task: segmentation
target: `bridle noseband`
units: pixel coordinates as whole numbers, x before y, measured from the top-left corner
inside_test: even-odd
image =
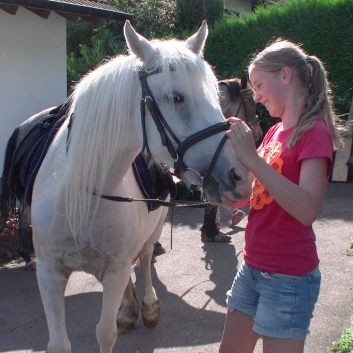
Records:
[[[224,135],[214,154],[205,176],[201,176],[198,172],[191,168],[187,167],[183,160],[186,151],[192,146],[198,142],[218,133],[229,129],[230,124],[226,122],[221,122],[206,128],[188,137],[183,141],[181,142],[171,129],[160,110],[147,83],[147,76],[161,72],[157,69],[151,72],[140,71],[139,76],[141,83],[142,90],[141,107],[141,120],[143,132],[143,144],[142,153],[145,149],[149,156],[151,155],[148,146],[146,127],[146,121],[145,106],[147,105],[161,138],[162,145],[166,147],[174,162],[174,172],[177,177],[182,178],[182,175],[187,171],[192,171],[198,175],[201,181],[201,186],[204,192],[205,191],[218,157],[228,137]],[[177,146],[177,149],[175,149],[168,135],[173,139]],[[191,189],[197,189],[197,185],[191,185]]]

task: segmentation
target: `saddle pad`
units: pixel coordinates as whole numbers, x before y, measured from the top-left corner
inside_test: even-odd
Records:
[[[25,202],[30,205],[32,196],[34,181],[41,165],[46,155],[48,149],[57,132],[67,118],[67,110],[68,106],[64,105],[56,108],[47,113],[33,129],[28,133],[28,137],[22,141],[16,154],[16,169],[18,173],[16,180],[16,185],[21,184],[22,188],[17,188],[16,196],[19,198],[24,194]],[[164,172],[158,167],[154,166],[150,169],[147,168],[147,163],[142,155],[138,155],[132,165],[136,180],[145,198],[152,199],[156,198],[161,200],[165,200],[169,193],[174,196],[176,189],[170,172]],[[147,206],[149,211],[157,209],[159,207],[154,201],[148,201]],[[72,121],[70,117],[70,125]]]
[[[25,189],[25,202],[30,205],[32,196],[34,181],[40,167],[43,161],[49,147],[51,143],[57,132],[67,118],[66,114],[57,119],[45,136],[40,142],[31,161],[30,166],[26,180]]]
[[[174,194],[175,185],[170,172],[164,172],[159,168],[154,166],[149,170],[145,161],[142,155],[138,155],[132,165],[135,177],[141,191],[146,199],[154,199],[165,200],[169,193]],[[30,205],[31,201],[34,182],[39,169],[43,161],[47,151],[55,135],[66,119],[68,115],[64,115],[57,120],[48,131],[43,139],[40,140],[35,152],[31,161],[26,180],[25,189],[25,202]],[[152,201],[146,202],[149,212],[161,207]]]
[[[137,156],[132,165],[133,171],[137,182],[144,197],[148,199],[152,199],[165,200],[169,193],[173,195],[173,190],[175,186],[170,172],[164,172],[159,168],[154,166],[152,169],[148,169],[144,158],[141,154]],[[147,206],[149,211],[153,211],[161,206],[152,201],[147,201]]]
[[[36,123],[21,140],[15,148],[9,168],[8,179],[8,186],[12,193],[20,200],[24,197],[25,191],[26,181],[31,162],[39,144],[44,138],[55,122],[61,115],[61,108],[64,106],[60,106],[53,109],[46,109],[31,118],[38,121]],[[19,131],[20,126],[15,130]]]

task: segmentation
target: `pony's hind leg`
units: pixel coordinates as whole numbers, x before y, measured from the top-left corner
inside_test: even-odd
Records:
[[[26,262],[25,266],[25,270],[32,271],[36,270],[36,262],[31,256],[32,241],[31,239],[29,225],[31,216],[30,214],[31,212],[30,205],[28,205],[24,202],[21,201],[18,212],[19,222],[19,254]]]
[[[121,263],[119,268],[107,269],[101,282],[103,286],[103,296],[101,316],[96,328],[96,335],[100,348],[100,353],[111,353],[117,338],[117,329],[116,320],[124,291],[128,283],[130,275],[131,267],[130,263],[125,264]]]
[[[50,264],[37,258],[37,275],[38,283],[47,321],[49,333],[49,342],[47,348],[47,353],[71,353],[71,344],[68,338],[66,329],[65,318],[65,311],[64,294],[70,272],[60,271]]]
[[[117,320],[117,324],[118,334],[122,334],[127,333],[131,331],[135,328],[135,324],[139,315],[139,305],[134,285],[130,276],[129,282],[125,290],[120,309],[118,315]]]
[[[151,236],[144,245],[139,254],[141,264],[140,265],[143,274],[144,286],[144,290],[142,302],[142,307],[141,311],[144,324],[147,328],[154,328],[158,324],[160,316],[160,301],[157,296],[154,288],[152,283],[151,270],[151,261],[154,249],[154,245],[159,238],[162,232],[163,226],[169,209],[164,209],[158,224]]]

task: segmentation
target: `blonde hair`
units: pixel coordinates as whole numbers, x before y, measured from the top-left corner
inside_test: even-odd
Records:
[[[335,148],[341,147],[342,143],[340,136],[336,127],[336,117],[333,108],[332,92],[327,77],[327,73],[321,60],[315,56],[308,56],[300,46],[286,40],[280,38],[270,44],[262,51],[255,56],[250,63],[249,68],[276,73],[286,66],[292,69],[294,73],[297,77],[301,85],[306,91],[306,103],[300,115],[299,120],[292,133],[287,143],[288,148],[294,147],[300,138],[309,130],[313,127],[315,122],[320,120],[323,121],[330,131],[333,139],[333,143]]]

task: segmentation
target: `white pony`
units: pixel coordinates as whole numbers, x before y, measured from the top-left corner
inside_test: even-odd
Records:
[[[251,192],[250,174],[238,161],[229,141],[219,148],[225,129],[213,129],[225,124],[218,101],[217,80],[210,67],[201,57],[207,34],[207,26],[204,22],[199,31],[184,42],[174,40],[150,42],[136,32],[127,21],[123,31],[131,54],[116,57],[96,69],[83,78],[75,87],[69,114],[71,122],[70,130],[66,121],[55,136],[35,180],[32,199],[32,216],[33,238],[37,260],[37,276],[49,330],[49,341],[47,349],[49,353],[71,353],[71,345],[66,332],[65,321],[64,293],[69,276],[73,271],[82,270],[94,275],[103,284],[103,295],[101,316],[96,328],[96,335],[100,348],[100,353],[110,353],[117,337],[116,317],[130,277],[131,262],[136,254],[145,249],[145,257],[150,262],[154,244],[159,237],[166,213],[165,206],[149,212],[144,202],[114,202],[100,197],[105,194],[143,198],[130,166],[145,144],[153,160],[181,170],[179,175],[189,183],[204,187],[208,200],[213,203],[233,204],[236,200],[249,197]],[[152,308],[158,300],[151,284],[145,291],[143,300],[146,307]],[[146,113],[141,125],[140,100],[145,89],[139,80],[150,88],[141,106],[158,106]],[[190,136],[204,129],[208,131],[194,141]],[[165,123],[158,124],[154,116],[160,113]],[[202,180],[209,173],[207,186]],[[168,125],[164,131],[160,131],[162,126]]]

